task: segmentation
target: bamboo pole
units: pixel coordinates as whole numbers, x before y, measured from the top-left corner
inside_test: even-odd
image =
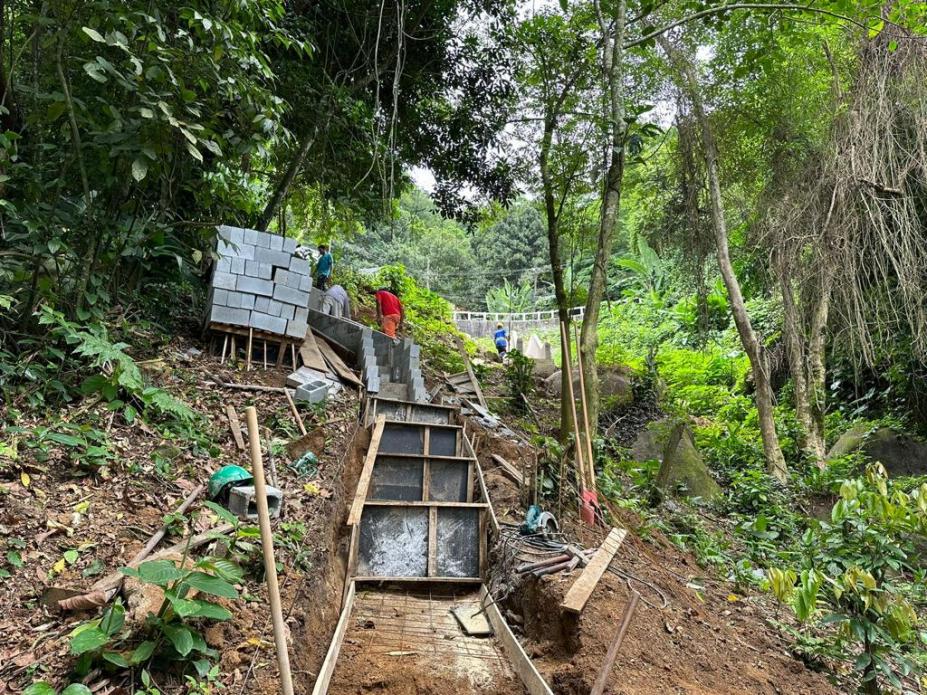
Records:
[[[246,367],[246,371],[250,371],[251,369],[252,354],[253,338],[253,327],[249,327],[249,331],[247,345]]]
[[[293,399],[288,390],[284,390],[284,393],[297,424],[300,431],[303,436],[307,435],[307,431]]]
[[[579,327],[574,325],[578,357],[578,365],[583,416],[586,441],[587,467],[587,473],[589,477],[587,481],[589,489],[594,491],[596,487],[595,482],[594,457],[592,446],[592,436],[588,414],[588,407],[585,389],[584,370]]]
[[[281,684],[281,691],[286,695],[293,695],[294,692],[288,653],[273,547],[273,539],[267,502],[267,495],[261,450],[261,441],[256,410],[253,406],[248,406],[246,413],[254,480],[255,495],[259,521],[265,570]]]
[[[586,487],[586,478],[582,442],[580,437],[572,375],[572,365],[569,350],[569,333],[566,327],[565,322],[561,321],[562,357],[562,368],[566,370],[567,375],[568,393],[572,416],[574,434],[576,442],[576,454],[578,473],[577,477],[581,489]]]

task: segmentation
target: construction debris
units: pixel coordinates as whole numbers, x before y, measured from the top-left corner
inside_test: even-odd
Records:
[[[580,613],[583,609],[595,588],[617,552],[627,534],[626,529],[613,528],[589,562],[580,576],[568,591],[561,604],[561,608],[565,611],[573,613]]]

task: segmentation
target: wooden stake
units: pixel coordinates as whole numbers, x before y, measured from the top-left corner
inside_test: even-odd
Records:
[[[602,666],[592,689],[589,695],[603,695],[609,674],[616,659],[619,650],[639,601],[640,595],[636,590],[632,590],[630,600],[624,611],[621,624],[609,648]]]
[[[226,406],[226,413],[232,435],[238,449],[242,451],[246,449],[241,432],[240,421],[234,407],[230,404]]]
[[[246,410],[257,509],[262,543],[265,573],[267,583],[282,692],[286,695],[293,695],[294,691],[288,653],[273,547],[273,539],[267,502],[267,495],[261,451],[261,442],[256,410],[253,406],[249,406]]]
[[[577,347],[582,409],[586,439],[587,469],[587,473],[589,477],[587,481],[587,487],[591,490],[596,491],[595,481],[594,458],[591,441],[592,436],[588,414],[588,407],[585,389],[584,370],[579,327],[574,325]]]
[[[292,366],[295,371],[298,367],[297,362],[295,342],[291,342],[290,345]]]
[[[237,353],[237,348],[236,335],[232,333],[231,340],[231,352],[229,357],[229,361],[234,363],[237,365],[238,356]]]
[[[253,327],[249,327],[249,331],[247,344],[246,367],[246,371],[250,371],[251,369],[252,352],[253,342]]]
[[[585,488],[586,478],[582,442],[580,437],[579,428],[572,377],[572,365],[569,352],[569,334],[564,321],[561,321],[562,355],[562,368],[566,370],[567,375],[568,393],[568,397],[570,402],[576,446],[575,445],[578,475],[577,478],[581,488]]]
[[[295,404],[292,397],[287,389],[284,389],[284,393],[292,413],[295,419],[299,429],[302,435],[305,436],[307,432],[302,419]]]
[[[228,337],[229,339],[228,333],[224,335],[220,364],[224,364],[226,357],[226,352],[228,345]]]
[[[265,371],[267,368],[267,342],[265,339],[263,342],[263,367]]]
[[[285,341],[281,341],[278,348],[278,356],[276,366],[278,369],[282,367],[287,345]]]

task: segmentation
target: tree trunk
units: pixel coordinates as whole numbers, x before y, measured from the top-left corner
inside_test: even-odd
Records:
[[[777,263],[783,304],[783,335],[793,387],[795,412],[799,425],[799,445],[806,454],[815,458],[819,466],[823,466],[823,461],[814,444],[814,426],[811,409],[811,402],[808,387],[805,338],[794,296],[791,278],[785,262],[780,259]]]
[[[658,41],[680,70],[683,84],[693,108],[693,114],[701,132],[711,204],[710,209],[716,244],[719,268],[729,296],[734,321],[744,349],[749,359],[756,388],[755,394],[766,463],[769,473],[783,483],[787,478],[787,469],[775,428],[774,411],[774,395],[770,380],[768,360],[765,349],[755,331],[746,308],[741,289],[730,258],[728,237],[723,209],[718,167],[717,146],[702,102],[697,79],[692,64],[670,45],[667,40],[663,39]]]
[[[585,389],[588,415],[592,431],[597,430],[600,404],[599,383],[596,360],[598,333],[599,307],[605,296],[607,268],[612,252],[616,235],[624,166],[624,143],[626,131],[624,98],[625,94],[623,52],[626,5],[625,0],[619,0],[615,3],[610,32],[598,2],[596,7],[603,44],[603,69],[608,97],[609,160],[603,188],[597,244],[585,309],[581,334],[582,345],[579,357],[585,376]]]
[[[318,121],[311,132],[301,142],[299,148],[290,161],[284,174],[277,185],[263,212],[256,223],[257,230],[266,231],[278,208],[286,196],[292,184],[300,170],[316,138],[319,128]]]
[[[565,288],[559,241],[559,221],[560,217],[555,200],[554,187],[549,168],[549,156],[556,124],[556,115],[544,119],[544,130],[539,157],[539,165],[542,181],[546,218],[549,253],[559,320],[569,328],[571,324],[568,301]],[[561,368],[560,440],[566,443],[573,429],[572,412],[566,395],[568,392],[568,381],[572,376],[567,369]],[[567,363],[567,359],[562,359],[562,366]]]

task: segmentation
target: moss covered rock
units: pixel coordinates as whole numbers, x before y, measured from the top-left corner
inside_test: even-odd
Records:
[[[829,460],[861,450],[867,460],[880,462],[891,476],[918,476],[927,475],[927,442],[922,441],[888,427],[881,427],[872,431],[871,426],[864,423],[855,426],[841,436],[828,454]]]
[[[680,492],[689,497],[697,497],[707,502],[715,499],[721,495],[721,488],[711,476],[701,454],[696,447],[691,433],[685,423],[678,423],[672,427],[663,452],[663,460],[655,481],[656,487],[665,494],[670,495]]]

